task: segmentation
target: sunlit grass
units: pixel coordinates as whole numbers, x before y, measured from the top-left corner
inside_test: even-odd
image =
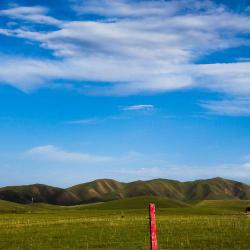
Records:
[[[57,208],[49,209],[44,208],[39,210],[33,209],[26,213],[2,213],[0,216],[0,249],[65,249],[142,249],[149,249],[148,220],[147,209],[127,210],[96,210],[76,208]],[[250,218],[237,210],[233,211],[212,208],[194,207],[195,208],[161,209],[157,209],[157,222],[159,249],[232,249],[241,249],[245,250],[250,249]]]

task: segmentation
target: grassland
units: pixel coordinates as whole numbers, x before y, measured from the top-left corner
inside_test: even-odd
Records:
[[[56,206],[44,204],[24,205],[8,202],[0,201],[0,249],[43,249],[131,249],[149,249],[148,220],[147,203],[152,200],[157,204],[157,222],[159,249],[242,249],[246,250],[250,249],[250,217],[243,213],[245,207],[250,205],[250,201],[205,201],[191,205],[161,198],[144,197],[91,205],[83,205],[71,207]]]

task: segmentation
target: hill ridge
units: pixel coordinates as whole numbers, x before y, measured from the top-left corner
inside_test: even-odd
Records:
[[[65,188],[60,188],[42,184],[35,184],[19,186],[9,186],[0,188],[0,199],[13,202],[24,203],[31,203],[33,198],[34,202],[42,202],[51,204],[66,205],[84,204],[88,203],[109,201],[127,198],[146,196],[153,196],[166,198],[184,202],[192,201],[213,200],[227,200],[231,199],[236,200],[245,200],[250,199],[250,186],[241,182],[222,178],[220,177],[214,177],[216,178],[193,180],[195,181],[179,181],[159,178],[145,181],[141,180],[129,182],[121,182],[111,179],[99,179]]]

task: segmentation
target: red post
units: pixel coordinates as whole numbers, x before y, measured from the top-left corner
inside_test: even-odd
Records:
[[[157,242],[156,225],[155,209],[155,205],[154,203],[150,203],[149,206],[150,225],[150,234],[151,246],[151,250],[157,250]]]

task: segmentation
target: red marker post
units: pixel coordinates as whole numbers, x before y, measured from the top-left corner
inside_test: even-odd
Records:
[[[151,250],[157,250],[157,241],[156,224],[155,209],[155,205],[154,203],[150,203],[149,205],[149,209],[150,225],[150,234],[151,246]]]

